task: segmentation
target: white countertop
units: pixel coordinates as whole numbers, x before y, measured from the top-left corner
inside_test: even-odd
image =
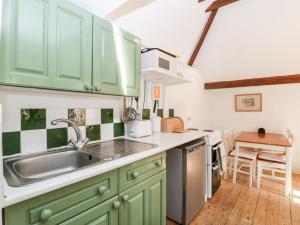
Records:
[[[20,187],[11,187],[4,181],[4,207],[6,207],[23,201],[46,193],[63,187],[72,184],[76,183],[81,181],[104,173],[150,156],[170,149],[180,145],[204,136],[207,135],[201,131],[191,131],[186,133],[162,133],[154,134],[150,136],[142,138],[132,138],[126,137],[126,138],[137,141],[155,144],[159,146],[158,147],[142,152],[130,155],[122,158],[107,162],[90,166],[82,169],[59,176],[52,178],[26,186]]]

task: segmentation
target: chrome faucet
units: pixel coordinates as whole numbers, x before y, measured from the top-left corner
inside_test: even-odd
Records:
[[[53,125],[57,125],[59,123],[66,123],[71,126],[74,130],[76,134],[76,142],[74,139],[70,139],[68,142],[68,144],[69,144],[75,148],[75,149],[79,150],[83,150],[85,145],[89,142],[89,140],[88,138],[82,139],[82,135],[81,131],[76,123],[71,120],[62,118],[60,119],[58,119],[51,121],[52,126]]]

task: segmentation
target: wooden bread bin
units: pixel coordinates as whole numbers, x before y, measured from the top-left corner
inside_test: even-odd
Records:
[[[179,117],[174,117],[172,118],[162,118],[161,123],[161,131],[164,132],[173,132],[180,133],[187,132],[184,129],[184,121]]]

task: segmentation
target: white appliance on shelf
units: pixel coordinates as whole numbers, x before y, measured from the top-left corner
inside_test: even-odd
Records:
[[[154,49],[143,53],[142,52],[141,61],[142,73],[142,77],[144,81],[154,81],[159,83],[168,85],[175,84],[191,82],[188,78],[188,75],[183,72],[178,65],[180,64],[177,59],[159,50]]]
[[[222,143],[222,135],[220,131],[216,130],[203,130],[207,135],[207,166],[206,187],[206,198],[211,198],[214,194],[219,188],[221,184],[220,166],[218,160],[217,151],[219,151],[220,146]]]

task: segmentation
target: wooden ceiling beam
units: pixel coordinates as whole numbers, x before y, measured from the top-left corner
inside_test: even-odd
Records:
[[[207,8],[205,12],[209,12],[214,11],[220,8],[235,2],[240,0],[217,0],[215,1]]]
[[[193,53],[190,59],[188,64],[191,66],[193,65],[200,50],[203,44],[209,30],[213,22],[218,10],[214,10],[216,11],[212,11],[210,15],[202,33],[197,44]]]
[[[205,89],[216,89],[235,88],[244,87],[257,86],[270,85],[289,84],[296,83],[300,83],[300,74],[295,74],[293,75],[288,75],[276,76],[268,77],[256,78],[239,80],[225,81],[206,83],[205,84]]]

